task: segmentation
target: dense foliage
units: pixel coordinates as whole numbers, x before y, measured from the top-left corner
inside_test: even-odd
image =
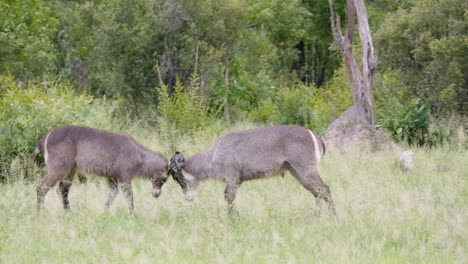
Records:
[[[410,102],[415,98],[420,98],[436,113],[447,113],[456,112],[462,114],[468,114],[468,11],[468,2],[463,0],[446,0],[442,1],[422,0],[415,0],[412,8],[406,10],[402,9],[395,13],[388,15],[376,33],[376,47],[378,51],[380,69],[382,78],[381,89],[389,90],[403,104]]]
[[[60,22],[55,16],[50,3],[38,0],[14,1],[0,1],[0,74],[5,74],[9,72],[15,77],[25,81],[31,78],[40,77],[45,73],[56,72],[60,54],[57,49],[55,42],[59,30]]]
[[[20,156],[22,161],[29,156],[40,138],[55,127],[66,124],[82,125],[104,129],[116,128],[116,122],[111,122],[110,117],[115,108],[112,104],[104,99],[95,99],[86,95],[76,95],[71,87],[60,83],[53,79],[47,79],[43,82],[38,84],[30,82],[26,84],[16,83],[10,75],[0,79],[0,168],[0,180],[4,180],[9,173],[8,168],[9,163],[16,157]],[[23,84],[25,88],[20,88]]]
[[[207,1],[148,1],[144,0],[128,1],[61,1],[27,0],[23,1],[5,1],[1,2],[0,33],[0,74],[10,73],[23,81],[42,77],[44,73],[53,74],[73,81],[77,92],[87,91],[92,95],[122,98],[135,113],[140,113],[158,102],[154,88],[160,84],[154,66],[160,67],[162,79],[171,93],[178,79],[181,84],[188,84],[195,64],[195,53],[199,54],[198,67],[203,93],[211,104],[219,104],[225,98],[224,86],[225,58],[229,60],[231,71],[229,87],[229,102],[244,111],[250,111],[262,99],[269,96],[278,87],[286,87],[299,80],[309,84],[315,83],[321,86],[330,78],[340,63],[337,53],[327,49],[332,41],[328,25],[327,3],[270,0],[258,1],[237,0]]]
[[[300,124],[320,132],[353,103],[342,61],[334,45],[329,23],[328,1],[301,0],[222,0],[218,1],[138,0],[107,1],[103,0],[6,0],[0,2],[0,100],[1,154],[3,161],[23,152],[31,152],[35,141],[48,129],[63,123],[73,123],[106,128],[112,123],[111,114],[118,104],[120,121],[124,114],[157,126],[166,134],[199,132],[216,121],[224,122],[226,114],[231,121],[245,120],[271,124]],[[375,100],[378,125],[386,129],[395,139],[418,145],[437,145],[454,133],[440,132],[442,126],[434,124],[434,120],[464,120],[468,111],[468,67],[467,2],[462,0],[375,0],[366,2],[378,57],[378,74],[376,79]],[[335,9],[345,22],[344,3],[335,0]]]

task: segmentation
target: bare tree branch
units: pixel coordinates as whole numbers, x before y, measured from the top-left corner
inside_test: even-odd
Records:
[[[376,67],[376,60],[372,43],[371,34],[368,23],[368,18],[363,0],[346,0],[347,25],[346,36],[342,36],[340,18],[333,10],[333,5],[332,0],[328,0],[330,11],[330,21],[334,39],[345,59],[347,77],[350,83],[353,95],[356,112],[355,121],[372,125],[374,122],[374,117],[372,103],[372,90]],[[359,34],[363,52],[362,66],[363,74],[359,69],[353,49],[356,18],[357,16]]]
[[[355,21],[356,14],[356,10],[353,4],[353,1],[348,1],[346,2],[347,16],[347,29],[346,38],[351,47],[354,42]]]
[[[336,43],[340,49],[343,54],[344,52],[344,38],[342,34],[340,17],[339,15],[334,13],[332,0],[328,0],[330,9],[330,18],[332,31],[334,39]]]

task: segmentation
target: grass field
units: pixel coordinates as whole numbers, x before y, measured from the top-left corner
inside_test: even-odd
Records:
[[[331,188],[338,216],[336,220],[326,215],[319,218],[313,218],[314,198],[290,176],[247,182],[240,188],[235,202],[240,214],[237,218],[229,218],[223,196],[224,184],[214,181],[201,183],[195,202],[185,202],[181,189],[171,178],[164,187],[160,198],[154,199],[151,195],[151,182],[142,180],[134,181],[136,218],[128,214],[126,201],[120,192],[109,213],[103,210],[108,188],[103,178],[93,178],[85,184],[74,183],[70,195],[72,213],[64,213],[59,198],[54,189],[46,196],[45,209],[40,215],[35,210],[35,182],[20,182],[0,185],[0,263],[7,263],[266,263],[468,263],[468,192],[468,152],[464,150],[433,149],[429,150],[415,149],[416,170],[408,173],[399,172],[396,156],[386,152],[370,153],[364,152],[343,154],[331,151],[327,153],[321,165],[321,175]],[[204,148],[213,139],[191,147],[189,141],[181,148],[189,155]],[[146,143],[154,149],[158,149],[158,143],[149,139]],[[437,171],[436,165],[445,165],[448,171]]]

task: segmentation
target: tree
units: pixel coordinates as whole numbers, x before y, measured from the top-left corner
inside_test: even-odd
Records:
[[[329,0],[331,25],[334,39],[345,59],[346,70],[348,79],[350,83],[354,98],[355,118],[356,122],[372,125],[374,122],[374,116],[372,102],[372,91],[376,69],[377,60],[374,54],[374,50],[368,20],[366,9],[363,0],[347,0],[346,4],[347,22],[346,36],[342,36],[340,16],[333,11],[333,7],[332,0]],[[356,17],[358,21],[358,28],[362,52],[362,74],[359,68],[353,49]]]
[[[381,83],[377,89],[396,96],[401,104],[406,105],[417,98],[421,99],[430,106],[433,113],[442,114],[448,114],[452,112],[468,115],[468,37],[466,33],[468,28],[468,2],[463,0],[443,0],[439,1],[425,0],[417,0],[411,9],[402,9],[397,12],[386,17],[376,33],[376,49],[381,60]]]
[[[350,108],[346,111],[328,127],[325,136],[336,146],[342,146],[349,142],[353,143],[368,142],[373,150],[383,149],[388,147],[399,154],[401,164],[400,168],[405,172],[413,166],[412,156],[412,152],[408,152],[398,146],[385,135],[373,127],[374,121],[374,115],[372,102],[373,86],[376,73],[377,59],[374,55],[374,51],[370,29],[364,0],[346,0],[347,26],[346,36],[342,36],[340,17],[333,10],[332,0],[329,0],[331,25],[335,41],[344,57],[348,81],[350,82],[354,99],[354,106]],[[356,18],[358,21],[358,29],[362,53],[362,74],[357,63],[357,59],[354,55],[353,48]],[[353,119],[357,122],[354,126],[349,126],[349,122]]]
[[[53,40],[59,25],[57,18],[50,6],[48,2],[33,0],[25,0],[23,1],[0,1],[0,74],[10,73],[17,78],[23,81],[36,77],[41,77],[45,74],[56,70],[56,62],[58,61],[57,48]]]
[[[302,0],[303,4],[309,13],[308,19],[303,27],[306,32],[303,38],[296,47],[298,48],[300,57],[298,61],[295,65],[302,67],[300,77],[302,81],[309,84],[314,83],[319,87],[326,86],[326,82],[332,79],[335,71],[341,66],[341,60],[339,52],[329,48],[334,41],[332,32],[329,29],[329,18],[328,11],[329,7],[327,1],[306,0]],[[340,14],[344,14],[344,4],[340,1],[334,7],[336,12]],[[303,66],[298,63],[303,61]]]
[[[233,0],[229,0],[227,1],[223,1],[219,8],[219,15],[222,23],[220,35],[224,37],[220,48],[224,48],[224,63],[225,67],[224,80],[225,91],[224,110],[225,117],[228,123],[231,123],[230,110],[230,105],[228,100],[229,96],[229,91],[230,81],[229,77],[230,71],[230,59],[238,53],[242,43],[243,38],[242,36],[247,29],[246,16],[244,11],[247,7],[243,1]]]
[[[197,44],[202,46],[202,52],[210,47],[217,51],[218,62],[223,66],[222,81],[219,86],[223,87],[222,103],[224,106],[224,113],[227,123],[231,121],[230,97],[231,77],[231,66],[233,58],[245,49],[245,36],[248,30],[248,16],[250,12],[249,7],[244,0],[222,0],[224,1],[206,2],[196,1],[199,6],[194,10],[203,10],[192,14],[192,19],[195,21],[192,28],[194,33],[191,33],[197,41]]]

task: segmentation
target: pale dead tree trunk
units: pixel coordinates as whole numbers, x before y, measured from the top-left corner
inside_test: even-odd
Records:
[[[413,162],[413,152],[405,150],[396,144],[383,133],[374,128],[374,118],[372,102],[372,90],[376,69],[377,60],[375,56],[371,36],[366,9],[363,0],[347,0],[346,4],[347,22],[346,35],[342,36],[340,17],[333,10],[332,0],[328,0],[330,11],[330,16],[332,32],[335,41],[345,59],[347,77],[350,83],[354,99],[354,106],[350,108],[334,121],[327,129],[324,136],[332,145],[341,147],[350,142],[363,142],[370,140],[371,145],[375,150],[387,148],[400,155],[400,166],[401,170],[406,171],[410,170],[414,167]],[[353,51],[354,36],[356,23],[357,18],[358,29],[362,50],[362,65],[358,65],[357,60]],[[349,124],[353,119],[357,122],[354,126]]]
[[[356,113],[355,118],[357,122],[372,125],[374,122],[374,116],[372,102],[372,90],[376,68],[377,59],[374,55],[374,50],[368,20],[366,9],[363,0],[346,0],[347,24],[346,36],[342,36],[340,16],[333,11],[332,0],[328,0],[330,9],[330,16],[332,30],[334,39],[345,59],[347,76],[351,86],[353,94]],[[358,21],[358,28],[362,49],[362,74],[359,68],[353,49],[354,35],[356,20],[356,16]]]
[[[230,59],[229,55],[225,55],[225,75],[224,82],[225,88],[224,107],[224,111],[226,120],[229,125],[230,123],[230,112],[228,99],[229,93],[229,59]]]

